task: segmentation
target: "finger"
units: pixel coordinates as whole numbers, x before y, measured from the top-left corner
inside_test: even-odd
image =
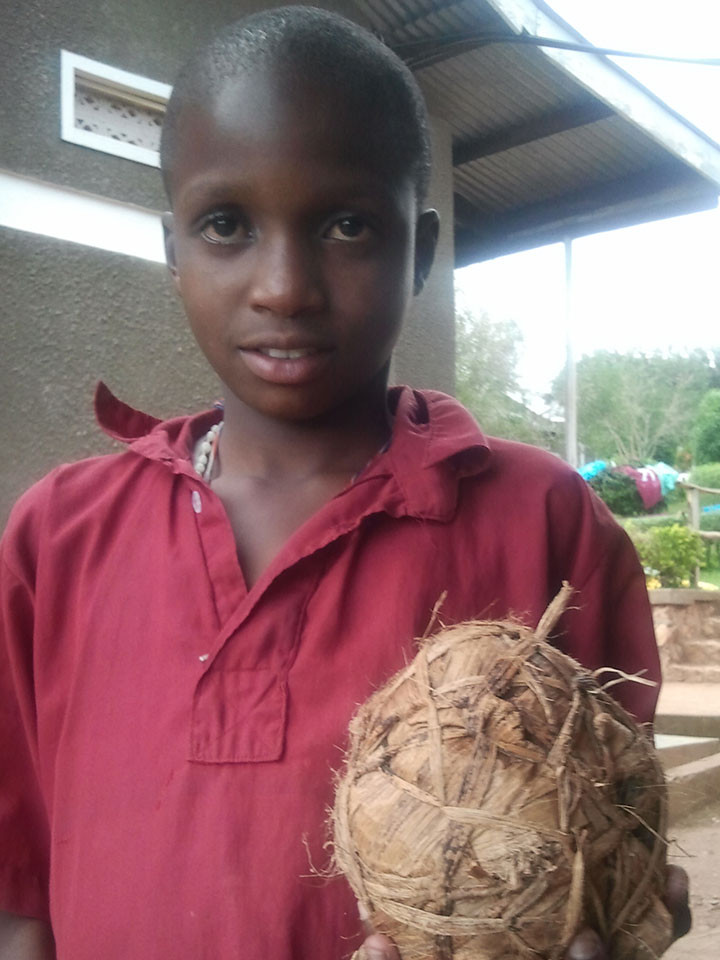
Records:
[[[577,934],[571,942],[565,954],[565,960],[608,960],[608,955],[606,947],[602,940],[595,930],[588,928],[584,928]]]
[[[389,938],[381,934],[375,933],[366,938],[361,949],[360,954],[362,960],[400,960],[400,956],[397,949]]]
[[[671,864],[666,867],[666,886],[663,901],[672,915],[673,921],[673,938],[677,939],[688,933],[692,925],[692,918],[689,903],[689,878],[687,872],[677,865]]]

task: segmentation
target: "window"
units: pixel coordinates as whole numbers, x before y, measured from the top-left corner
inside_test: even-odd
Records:
[[[159,147],[161,126],[166,104],[172,89],[169,85],[105,65],[96,61],[62,50],[61,55],[61,136],[63,140],[153,166],[159,166]]]

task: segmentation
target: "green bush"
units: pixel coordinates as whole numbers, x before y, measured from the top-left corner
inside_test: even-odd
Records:
[[[705,558],[705,549],[701,538],[688,528],[679,524],[674,524],[668,527],[654,527],[640,532],[630,531],[632,537],[641,561],[647,572],[657,576],[662,587],[677,587],[692,581],[696,567],[702,564]]]
[[[708,462],[699,465],[693,468],[690,474],[690,482],[701,486],[720,490],[720,462]]]
[[[720,568],[720,540],[705,540],[705,558],[704,567],[715,570]],[[700,529],[703,531],[720,532],[720,511],[701,514],[700,521]]]
[[[635,516],[625,519],[622,524],[631,535],[639,534],[651,528],[660,527],[668,527],[684,521],[685,517],[677,514],[673,515],[661,515],[648,514],[641,516]]]
[[[643,504],[634,480],[625,474],[607,468],[588,481],[589,484],[612,512],[620,516],[630,516],[634,514],[644,512]]]
[[[720,389],[713,389],[706,392],[700,402],[693,432],[694,460],[698,464],[706,464],[720,461]]]

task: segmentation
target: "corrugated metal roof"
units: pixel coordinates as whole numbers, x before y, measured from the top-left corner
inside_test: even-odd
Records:
[[[432,107],[450,127],[455,151],[456,258],[460,265],[553,240],[716,205],[720,177],[720,148],[604,57],[501,42],[497,38],[535,35],[584,40],[539,0],[357,0],[372,27],[413,66],[423,56],[416,73]],[[449,45],[463,36],[475,47]],[[495,37],[495,41],[480,46],[481,35]],[[422,51],[407,45],[425,40]]]

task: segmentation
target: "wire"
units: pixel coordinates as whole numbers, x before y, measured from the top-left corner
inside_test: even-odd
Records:
[[[561,49],[598,55],[619,57],[708,66],[720,66],[720,58],[699,58],[682,57],[598,47],[588,43],[581,43],[525,34],[487,33],[463,33],[406,42],[393,47],[396,53],[410,66],[417,68],[425,66],[446,58],[448,50],[455,50],[455,55],[492,44],[507,43]]]

